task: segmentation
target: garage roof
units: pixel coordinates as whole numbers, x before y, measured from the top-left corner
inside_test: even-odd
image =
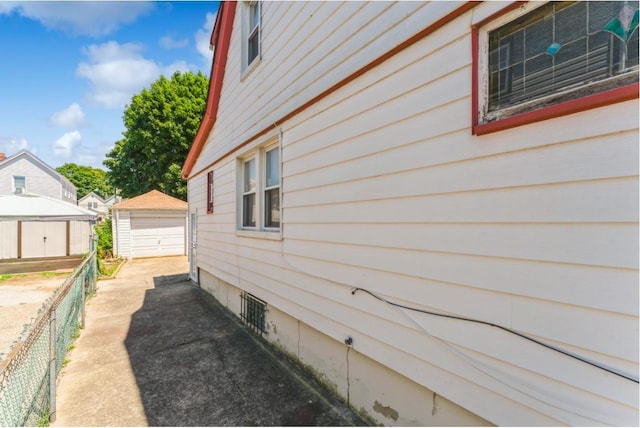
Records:
[[[183,210],[185,211],[189,208],[187,202],[178,199],[165,194],[157,190],[154,190],[111,206],[113,210],[121,209],[132,210]]]
[[[72,220],[95,220],[97,215],[93,212],[85,209],[65,201],[44,196],[32,194],[13,194],[11,195],[0,195],[0,220],[22,220],[49,221]]]

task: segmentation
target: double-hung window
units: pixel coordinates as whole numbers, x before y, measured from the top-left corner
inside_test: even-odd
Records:
[[[241,197],[239,223],[240,229],[248,229],[270,231],[279,231],[281,223],[280,191],[281,185],[281,176],[280,149],[278,145],[259,148],[248,156],[240,159],[239,163],[241,170],[240,176]]]
[[[562,115],[562,105],[569,109],[564,115],[586,107],[592,102],[594,107],[602,105],[607,96],[615,103],[615,97],[629,97],[638,81],[638,18],[639,1],[568,1],[543,3],[531,2],[475,27],[477,58],[475,65],[477,75],[475,124],[480,125],[511,118],[510,123],[518,124],[513,117],[536,118],[545,108],[554,107],[555,115]]]
[[[242,68],[243,72],[259,60],[261,53],[261,1],[249,1],[243,3],[243,31],[242,60]]]
[[[265,205],[264,209],[265,223],[265,227],[270,228],[280,228],[280,157],[279,148],[275,147],[270,150],[265,152],[265,182],[264,197]]]
[[[257,200],[256,195],[257,191],[256,170],[256,156],[243,161],[243,184],[242,207],[242,227],[257,227],[256,216],[256,210]]]

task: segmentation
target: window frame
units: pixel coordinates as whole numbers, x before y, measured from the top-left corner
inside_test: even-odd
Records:
[[[243,78],[249,73],[261,62],[262,56],[262,1],[258,0],[242,1],[243,8],[242,25],[242,46],[241,53],[242,57],[241,64],[241,78]],[[257,37],[257,51],[256,55],[249,62],[250,40],[255,34]],[[258,17],[258,21],[255,26],[250,28],[251,22],[252,9],[255,5],[258,9],[257,11]]]
[[[214,211],[214,183],[213,170],[207,173],[207,214],[212,214]]]
[[[254,148],[237,158],[237,218],[236,235],[246,236],[270,239],[282,239],[282,153],[280,141],[278,137],[276,141],[270,140],[265,144]],[[278,227],[266,226],[267,215],[266,191],[278,189],[279,213],[280,222]],[[267,180],[267,152],[278,149],[278,185],[266,186]],[[254,226],[245,223],[245,196],[254,195],[255,199],[255,215],[256,221]],[[254,190],[245,190],[247,162],[254,160],[256,183]]]
[[[12,182],[13,188],[12,190],[14,194],[16,192],[18,188],[22,188],[22,192],[26,192],[27,186],[27,177],[25,176],[13,175],[12,178]],[[15,184],[19,178],[23,182],[23,186],[19,187]]]
[[[631,83],[616,88],[608,89],[566,101],[560,101],[547,106],[544,105],[545,97],[541,97],[531,101],[531,105],[540,104],[540,107],[527,111],[508,114],[510,107],[505,108],[505,117],[487,121],[485,117],[488,99],[488,38],[490,32],[550,2],[530,2],[524,3],[514,2],[471,26],[472,62],[472,135],[482,135],[584,111],[620,102],[637,99],[640,86],[638,82]],[[622,79],[630,75],[624,74],[611,79]],[[579,90],[589,86],[585,85],[575,89]],[[548,97],[557,96],[553,94]]]

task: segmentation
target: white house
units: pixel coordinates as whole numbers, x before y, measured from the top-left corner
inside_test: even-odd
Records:
[[[223,2],[210,40],[215,49],[206,113],[182,171],[188,181],[191,277],[275,345],[305,365],[353,406],[383,425],[639,425],[639,416],[638,67],[638,2],[431,2]]]
[[[0,195],[22,193],[27,193],[36,194],[53,198],[72,203],[77,205],[76,187],[66,178],[27,150],[23,150],[9,157],[0,156]]]
[[[156,190],[153,190],[144,194],[115,204],[111,207],[112,213],[112,223],[113,251],[116,256],[129,258],[186,255],[187,235],[187,203]]]
[[[94,211],[100,219],[104,219],[108,212],[109,207],[107,206],[107,202],[101,197],[94,192],[90,192],[78,200],[78,206]]]

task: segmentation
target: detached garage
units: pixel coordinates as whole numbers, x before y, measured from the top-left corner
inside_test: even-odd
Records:
[[[187,225],[187,215],[188,203],[167,195],[157,190],[153,190],[137,197],[119,203],[112,206],[112,224],[114,253],[119,257],[134,258],[180,255],[186,255]]]

